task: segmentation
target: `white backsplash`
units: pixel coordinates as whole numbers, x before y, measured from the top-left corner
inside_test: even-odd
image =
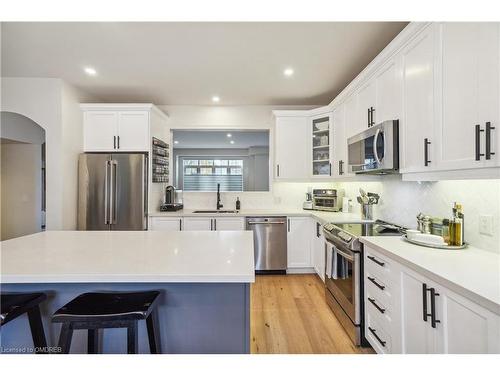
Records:
[[[429,182],[411,182],[401,181],[400,176],[384,176],[380,182],[346,182],[337,184],[353,202],[353,212],[360,212],[360,206],[356,200],[360,186],[366,191],[378,193],[381,197],[379,204],[374,207],[374,217],[378,218],[413,228],[416,228],[416,215],[420,212],[433,216],[450,217],[453,202],[458,202],[463,205],[465,217],[465,240],[475,246],[490,251],[500,253],[500,180],[469,180]],[[491,236],[479,233],[479,215],[493,215],[493,235]]]
[[[472,180],[425,182],[411,182],[401,181],[400,176],[385,176],[379,181],[346,182],[336,183],[324,183],[304,182],[296,183],[274,182],[272,192],[221,193],[221,198],[225,209],[234,209],[236,198],[240,198],[242,209],[301,208],[307,191],[308,187],[323,188],[337,188],[344,189],[346,196],[352,199],[352,212],[360,212],[360,206],[356,200],[360,186],[366,191],[378,193],[381,197],[379,204],[374,207],[374,216],[381,219],[414,228],[416,227],[416,215],[420,212],[433,216],[447,217],[451,216],[451,207],[455,201],[463,204],[465,217],[465,235],[466,241],[475,246],[490,251],[500,253],[500,180]],[[216,192],[210,192],[204,193],[184,192],[184,207],[188,209],[215,209],[216,203]],[[479,234],[479,215],[493,215],[493,236]],[[160,202],[160,196],[155,192],[151,198],[155,201]]]

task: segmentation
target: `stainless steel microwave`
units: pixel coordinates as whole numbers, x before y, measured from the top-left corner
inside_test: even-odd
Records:
[[[348,166],[349,172],[359,174],[378,174],[397,173],[399,168],[399,124],[398,120],[390,120],[375,125],[352,137],[348,138]]]

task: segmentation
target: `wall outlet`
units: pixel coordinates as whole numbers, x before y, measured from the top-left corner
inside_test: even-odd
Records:
[[[493,234],[493,216],[491,215],[480,215],[479,220],[479,230],[480,234],[482,234],[492,236]]]

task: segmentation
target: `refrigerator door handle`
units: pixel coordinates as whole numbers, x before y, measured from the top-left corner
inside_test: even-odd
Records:
[[[112,196],[110,200],[111,201],[110,216],[111,220],[110,224],[116,224],[117,222],[117,215],[116,211],[117,203],[117,164],[118,164],[116,160],[112,160],[111,163],[111,174],[112,182],[111,186]]]
[[[106,161],[105,166],[105,170],[104,195],[104,224],[109,224],[109,217],[108,219],[109,209],[108,204],[109,204],[108,200],[109,188],[108,183],[108,179],[109,161]]]

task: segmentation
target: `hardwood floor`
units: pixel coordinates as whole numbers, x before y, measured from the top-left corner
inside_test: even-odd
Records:
[[[317,275],[257,275],[251,290],[251,353],[311,354],[330,353],[348,354],[353,353],[373,353],[372,348],[358,348],[352,343],[342,327],[326,303],[324,295],[324,285]]]

